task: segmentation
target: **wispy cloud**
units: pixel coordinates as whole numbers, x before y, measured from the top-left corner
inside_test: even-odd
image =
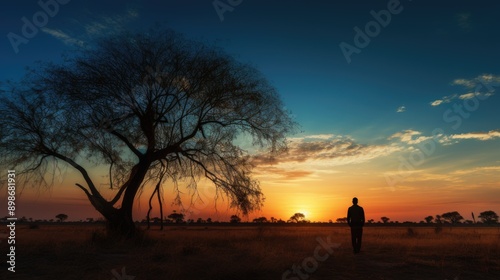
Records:
[[[452,174],[457,175],[461,175],[476,174],[481,173],[493,172],[497,175],[500,174],[500,166],[484,166],[482,167],[476,167],[468,169],[457,170],[457,171],[452,172]]]
[[[307,178],[310,180],[314,172],[310,170],[292,169],[281,168],[279,167],[272,166],[266,168],[265,172],[261,172],[263,171],[262,169],[260,173],[266,173],[268,178],[272,178],[275,180],[295,180]]]
[[[455,79],[452,83],[452,85],[460,85],[469,88],[473,88],[476,84],[477,83],[473,80],[463,79]]]
[[[431,106],[438,106],[442,104],[443,102],[443,100],[438,100],[440,99],[436,100],[430,103]]]
[[[443,145],[450,145],[465,141],[492,141],[500,138],[500,130],[493,130],[485,132],[470,132],[458,134],[440,134],[427,136],[423,132],[411,129],[407,129],[393,134],[387,138],[386,144],[371,145],[361,144],[351,137],[345,135],[323,134],[305,136],[290,139],[288,153],[277,157],[272,157],[262,154],[254,155],[253,162],[256,166],[255,172],[258,177],[270,179],[278,184],[299,184],[300,182],[321,180],[324,172],[337,173],[342,174],[352,166],[397,155],[402,152],[407,152],[418,148],[420,144],[426,141],[435,141]],[[389,172],[383,173],[400,177],[404,177],[405,182],[412,184],[426,182],[451,182],[464,185],[465,179],[461,177],[466,171],[457,172],[435,173],[430,170],[409,170],[405,173],[399,170],[393,173]],[[497,166],[480,169],[474,169],[474,172],[496,172]]]
[[[449,103],[453,100],[457,98],[459,96],[456,94],[452,94],[454,95],[444,96],[440,99],[438,99],[430,103],[431,106],[438,106],[444,103]]]
[[[433,107],[441,105],[445,103],[449,103],[457,99],[464,100],[471,99],[477,97],[488,97],[494,94],[492,86],[496,86],[500,85],[500,77],[492,74],[483,74],[471,79],[464,79],[462,78],[453,80],[451,85],[456,85],[465,87],[470,90],[476,88],[476,92],[469,92],[462,94],[456,94],[444,96],[429,103]],[[477,88],[480,84],[486,86],[486,92],[481,91]]]
[[[71,26],[67,28],[68,30],[54,29],[45,27],[41,29],[43,32],[48,34],[61,41],[66,45],[83,46],[93,40],[94,38],[104,36],[123,31],[127,29],[127,24],[139,17],[138,11],[129,8],[125,13],[108,16],[102,16],[90,22],[86,23],[78,22],[78,26]],[[74,31],[83,28],[83,32],[79,32],[78,35],[73,35],[78,32]],[[73,32],[68,31],[70,28]]]
[[[495,75],[491,74],[483,74],[471,79],[463,79],[465,78],[456,79],[452,81],[452,85],[456,85],[463,86],[469,88],[473,88],[480,84],[489,84],[498,85],[500,82],[500,76]]]
[[[489,92],[485,93],[477,92],[468,92],[470,93],[460,94],[461,95],[456,94],[445,96],[430,103],[431,106],[438,106],[444,103],[449,103],[456,99],[464,100],[471,99],[475,97],[488,97],[492,95],[494,95],[493,94]],[[463,82],[467,84],[470,82]]]
[[[406,111],[406,107],[405,106],[402,106],[398,107],[396,111],[397,113],[401,113]]]
[[[471,139],[483,141],[492,140],[498,138],[500,138],[500,130],[492,130],[488,132],[475,132],[459,134],[456,134],[449,136],[453,139]]]
[[[431,136],[425,136],[422,132],[410,129],[395,133],[387,138],[387,140],[392,141],[397,141],[406,145],[416,145],[425,141],[432,140],[443,145],[451,145],[456,144],[464,140],[473,140],[484,141],[500,139],[500,130],[494,130],[483,132],[470,132],[458,134],[439,134]]]
[[[64,44],[69,45],[84,46],[85,42],[84,41],[71,36],[61,30],[57,29],[52,29],[44,27],[40,30],[43,32],[48,34],[63,42]]]
[[[459,183],[463,182],[463,179],[458,176],[450,175],[452,174],[438,173],[434,173],[422,171],[417,173],[411,174],[403,180],[408,183],[409,183],[437,181],[442,182],[448,182]]]
[[[475,96],[479,95],[479,93],[475,93],[471,92],[472,93],[468,93],[460,95],[459,94],[459,99],[465,100],[474,98]]]
[[[422,132],[409,129],[394,134],[387,138],[389,140],[396,140],[402,143],[409,145],[415,145],[431,139],[443,145],[449,145],[456,144],[464,140],[471,140],[486,141],[491,140],[500,139],[500,130],[493,130],[485,132],[472,132],[457,134],[441,134],[430,136],[426,136],[422,134]]]
[[[458,25],[462,30],[466,31],[470,31],[472,27],[471,20],[471,14],[469,13],[458,13],[460,14],[456,14],[456,18]]]
[[[400,146],[391,144],[387,145],[366,145],[360,144],[350,137],[330,134],[323,134],[319,135],[313,135],[297,138],[290,138],[288,153],[279,157],[270,157],[266,155],[258,155],[254,156],[253,161],[258,167],[258,172],[261,173],[271,174],[268,176],[278,176],[285,179],[291,179],[295,180],[305,176],[311,179],[317,174],[323,170],[327,169],[331,170],[332,167],[363,163],[373,159],[389,155],[397,151],[402,150]]]
[[[406,130],[399,132],[398,132],[390,136],[388,139],[389,140],[397,139],[401,142],[411,145],[417,144],[432,138],[433,137],[427,136],[423,136],[421,132],[409,129],[410,130]]]
[[[364,162],[374,158],[387,155],[399,149],[395,146],[373,145],[363,145],[358,143],[353,139],[347,136],[327,135],[314,135],[298,138],[292,138],[289,144],[289,150],[287,154],[278,158],[270,158],[266,156],[259,155],[254,158],[254,162],[259,165],[266,164],[275,164],[287,162],[294,162],[298,163],[324,161],[331,165],[340,165]]]
[[[128,9],[125,13],[111,16],[103,16],[98,19],[94,21],[84,25],[85,31],[88,36],[101,36],[109,33],[122,31],[126,29],[126,25],[130,22],[134,20],[140,16],[137,11],[132,9]]]
[[[448,173],[436,173],[431,170],[417,170],[409,172],[405,174],[405,182],[414,185],[411,183],[432,182],[430,181],[446,183],[441,188],[453,188],[454,190],[461,189],[463,190],[468,189],[474,189],[478,187],[478,184],[472,176],[486,176],[486,175],[494,181],[499,177],[500,166],[485,166],[481,167],[474,167],[456,170]],[[397,175],[401,176],[402,174],[394,172],[392,173],[393,177]],[[453,186],[449,186],[449,183],[453,183]]]

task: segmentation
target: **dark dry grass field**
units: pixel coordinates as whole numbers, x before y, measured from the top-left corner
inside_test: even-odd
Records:
[[[64,225],[42,225],[37,229],[30,229],[26,226],[18,227],[16,233],[16,273],[8,272],[4,261],[0,279],[114,279],[118,280],[167,279],[208,279],[212,280],[247,279],[439,279],[500,279],[500,227],[463,227],[445,228],[438,234],[433,227],[411,227],[405,226],[391,227],[365,226],[362,253],[355,256],[351,250],[349,228],[340,226],[205,226],[167,227],[163,232],[156,228],[145,232],[145,237],[132,243],[116,242],[105,240],[102,225],[68,224]],[[4,239],[0,245],[0,251],[4,257],[8,246]]]

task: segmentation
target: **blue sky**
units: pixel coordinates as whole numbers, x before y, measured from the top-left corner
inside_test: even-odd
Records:
[[[243,1],[231,11],[224,12],[222,22],[211,1],[160,1],[122,1],[120,6],[113,1],[71,1],[59,7],[58,13],[26,44],[20,44],[17,55],[7,37],[2,40],[2,77],[17,79],[25,66],[33,65],[34,60],[57,60],[62,53],[96,37],[122,30],[143,30],[157,22],[184,33],[189,37],[217,44],[241,60],[253,64],[265,74],[279,90],[288,106],[295,114],[307,133],[330,132],[351,134],[363,128],[379,131],[390,123],[394,131],[411,127],[429,130],[434,127],[441,110],[428,106],[430,102],[447,95],[464,93],[465,89],[450,84],[457,78],[471,79],[483,74],[497,74],[500,42],[494,32],[499,26],[495,11],[500,4],[490,1],[475,5],[469,1],[459,1],[437,4],[426,1],[400,1],[400,14],[393,14],[390,21],[359,54],[353,54],[351,64],[347,63],[339,47],[341,41],[353,45],[354,27],[364,28],[373,18],[369,12],[385,9],[390,1],[354,1],[342,4],[324,1],[315,1],[305,4],[301,1]],[[15,33],[22,36],[22,16],[32,20],[34,14],[43,9],[33,1],[18,1],[6,5],[2,12],[2,34]],[[405,114],[394,114],[399,106],[406,106]],[[494,129],[495,119],[483,118]]]
[[[328,168],[340,167],[339,173],[362,169],[371,171],[370,176],[381,187],[380,174],[400,173],[401,157],[408,158],[421,142],[434,141],[437,147],[409,172],[423,172],[419,175],[430,179],[421,183],[443,188],[463,185],[445,178],[451,174],[463,175],[489,171],[476,186],[475,202],[484,199],[479,193],[500,194],[497,175],[500,168],[500,123],[498,86],[500,82],[499,1],[277,1],[88,1],[43,1],[58,4],[58,11],[45,22],[42,15],[37,18],[42,24],[26,44],[19,44],[17,53],[9,37],[11,33],[22,36],[23,16],[30,21],[44,9],[35,1],[8,1],[0,12],[2,39],[0,43],[1,62],[0,73],[1,80],[20,78],[26,66],[33,66],[35,61],[60,61],[63,53],[71,56],[73,50],[91,43],[93,39],[125,30],[145,30],[156,23],[175,29],[190,38],[218,45],[237,59],[255,66],[267,77],[280,93],[285,104],[301,126],[301,133],[293,136],[299,143],[315,142],[335,146],[336,152],[326,148],[319,156],[328,158]],[[380,25],[368,44],[351,55],[349,64],[339,45],[343,42],[355,46],[356,26],[363,30],[375,20],[371,12],[379,13],[390,8],[396,11],[384,27]],[[291,159],[281,164],[294,162],[293,171],[309,170],[317,158],[310,152],[309,166],[298,166],[303,162]],[[338,151],[340,142],[363,146],[356,155],[347,151]],[[419,182],[405,179],[401,191]],[[322,184],[326,185],[330,178],[317,175]],[[216,11],[224,5],[231,8],[223,13]],[[470,193],[452,201],[464,201]],[[263,189],[266,185],[266,175],[262,173]],[[435,128],[441,133],[432,139]],[[298,143],[291,152],[300,152]],[[457,106],[462,106],[462,113],[458,112]],[[498,200],[488,202],[493,206]]]

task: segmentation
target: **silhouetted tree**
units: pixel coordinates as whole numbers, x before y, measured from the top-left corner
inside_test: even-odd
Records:
[[[370,224],[374,223],[374,219],[370,219],[366,222],[369,224]]]
[[[241,218],[240,217],[236,215],[232,215],[230,218],[230,223],[239,223],[241,222]]]
[[[184,221],[184,214],[180,213],[177,213],[174,209],[173,213],[172,213],[169,215],[167,217],[172,220],[176,223],[183,223]]]
[[[59,214],[55,216],[58,220],[60,222],[62,222],[68,218],[68,215],[64,214],[60,213],[62,214]]]
[[[440,224],[441,222],[442,224],[442,219],[441,215],[437,215],[435,216],[436,218],[435,219],[436,223]]]
[[[212,223],[212,219],[210,218],[211,217],[207,218],[206,222],[208,223]]]
[[[79,173],[83,181],[75,184],[87,197],[96,210],[102,214],[108,222],[109,230],[120,235],[132,237],[136,230],[132,215],[133,205],[138,193],[146,186],[171,184],[178,191],[178,182],[185,182],[195,193],[198,177],[205,177],[215,185],[218,194],[228,196],[231,207],[237,208],[245,214],[261,207],[263,198],[258,182],[251,177],[252,162],[248,151],[238,146],[234,139],[242,135],[252,137],[253,143],[275,154],[285,150],[286,136],[295,126],[275,90],[257,70],[246,64],[239,63],[220,50],[191,41],[172,31],[153,30],[135,34],[123,34],[103,39],[93,46],[71,56],[63,64],[40,64],[21,82],[4,91],[0,100],[0,163],[3,170],[14,169],[28,182],[49,185],[54,181],[47,177],[59,175],[51,169],[58,166],[52,163],[64,163]],[[87,168],[89,160],[109,170],[109,188],[117,191],[109,200],[102,195]],[[181,204],[180,189],[175,201]]]
[[[292,222],[298,223],[304,221],[305,219],[305,215],[302,213],[295,213],[295,214],[291,216],[289,220]]]
[[[489,210],[490,211],[485,211],[480,213],[479,217],[483,223],[488,224],[494,224],[498,223],[499,216],[493,211]]]
[[[276,223],[277,221],[278,220],[274,217],[271,217],[270,220],[271,223]]]
[[[424,218],[427,224],[428,223],[432,223],[432,222],[434,218],[433,216],[428,216]]]
[[[256,223],[267,223],[268,221],[266,217],[261,217],[253,219],[253,222]]]
[[[388,223],[390,219],[390,218],[383,216],[385,217],[382,217],[380,218],[384,224]]]
[[[464,219],[457,211],[452,211],[454,212],[448,212],[441,215],[442,218],[447,221],[453,224],[459,223],[460,221]]]
[[[344,218],[337,218],[336,221],[338,223],[347,223],[347,217],[342,217]]]

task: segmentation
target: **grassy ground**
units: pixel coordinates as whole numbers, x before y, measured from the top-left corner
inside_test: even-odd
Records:
[[[500,228],[444,228],[438,234],[433,227],[365,227],[361,254],[354,255],[351,250],[349,229],[345,227],[314,226],[302,227],[284,226],[218,227],[169,227],[162,231],[155,229],[146,232],[145,238],[132,244],[106,241],[101,227],[93,225],[42,225],[37,229],[29,229],[26,225],[16,228],[16,273],[8,272],[4,261],[1,267],[0,279],[136,279],[208,279],[212,280],[247,279],[439,279],[500,279]],[[8,246],[4,240],[0,245],[0,251],[4,257]]]

